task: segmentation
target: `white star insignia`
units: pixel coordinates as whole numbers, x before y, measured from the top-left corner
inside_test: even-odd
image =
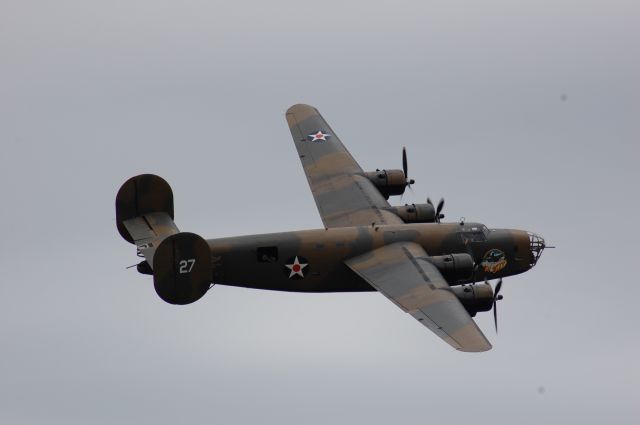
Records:
[[[293,264],[287,264],[284,266],[291,270],[289,277],[290,278],[296,275],[298,275],[304,278],[304,275],[302,271],[304,268],[308,266],[308,264],[304,263],[300,263],[298,257],[296,256],[294,260]]]
[[[323,133],[323,131],[318,131],[317,133],[308,135],[308,137],[312,142],[321,141],[326,141],[330,136],[331,135],[327,133]]]

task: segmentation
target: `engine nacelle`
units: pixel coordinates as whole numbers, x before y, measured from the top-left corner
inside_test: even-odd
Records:
[[[431,223],[436,221],[435,214],[435,209],[433,205],[427,203],[423,204],[414,204],[402,206],[392,207],[391,211],[397,215],[406,223]]]
[[[491,285],[487,283],[483,283],[481,284],[474,284],[451,287],[452,292],[456,295],[470,315],[473,316],[478,312],[488,311],[492,309],[494,294]]]
[[[475,266],[474,261],[470,254],[462,253],[461,253],[427,257],[428,261],[435,265],[450,285],[455,285],[459,282],[464,282],[469,280],[472,276]]]
[[[374,172],[366,172],[365,175],[378,189],[383,196],[387,199],[391,196],[396,195],[402,195],[406,189],[407,181],[405,174],[402,170],[378,170]]]

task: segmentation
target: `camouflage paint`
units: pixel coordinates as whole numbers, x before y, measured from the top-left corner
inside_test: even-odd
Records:
[[[212,279],[215,283],[261,289],[307,292],[334,292],[367,291],[375,290],[343,264],[346,260],[395,242],[415,242],[422,246],[429,256],[434,256],[455,253],[469,253],[477,264],[481,262],[484,254],[491,249],[502,249],[507,257],[507,266],[498,273],[477,273],[466,283],[514,275],[530,269],[527,256],[518,257],[518,253],[528,249],[528,237],[526,232],[515,230],[489,230],[486,242],[465,243],[463,235],[471,227],[484,227],[476,223],[461,225],[457,223],[424,223],[396,225],[345,227],[245,236],[208,240],[214,264]],[[289,279],[285,265],[287,260],[295,256],[305,257],[312,271],[302,279]],[[277,247],[278,257],[275,262],[263,262],[258,259],[258,249]]]

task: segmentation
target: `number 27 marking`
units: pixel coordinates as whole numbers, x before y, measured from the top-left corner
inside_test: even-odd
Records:
[[[182,274],[190,273],[192,270],[194,266],[196,260],[194,259],[189,259],[185,260],[181,260],[179,263],[179,273]]]

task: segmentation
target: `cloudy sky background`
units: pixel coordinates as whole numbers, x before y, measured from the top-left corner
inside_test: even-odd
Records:
[[[636,424],[640,419],[638,285],[640,117],[640,4],[636,1],[322,1],[218,2],[204,1],[0,1],[0,191],[2,195],[0,253],[0,424],[417,424]],[[135,249],[121,239],[115,229],[114,200],[118,187],[129,177],[147,171],[164,176],[174,188],[177,226],[208,238],[321,227],[321,223],[293,146],[283,113],[290,105],[301,102],[316,105],[365,169],[401,167],[401,146],[408,148],[410,173],[417,183],[403,203],[445,196],[447,219],[465,218],[495,226],[535,231],[559,248],[545,252],[536,269],[505,281],[498,336],[493,332],[491,313],[477,317],[495,349],[483,354],[457,353],[379,294],[302,294],[269,292],[219,286],[195,304],[180,308],[163,303],[155,294],[150,278],[124,268],[136,262]]]

